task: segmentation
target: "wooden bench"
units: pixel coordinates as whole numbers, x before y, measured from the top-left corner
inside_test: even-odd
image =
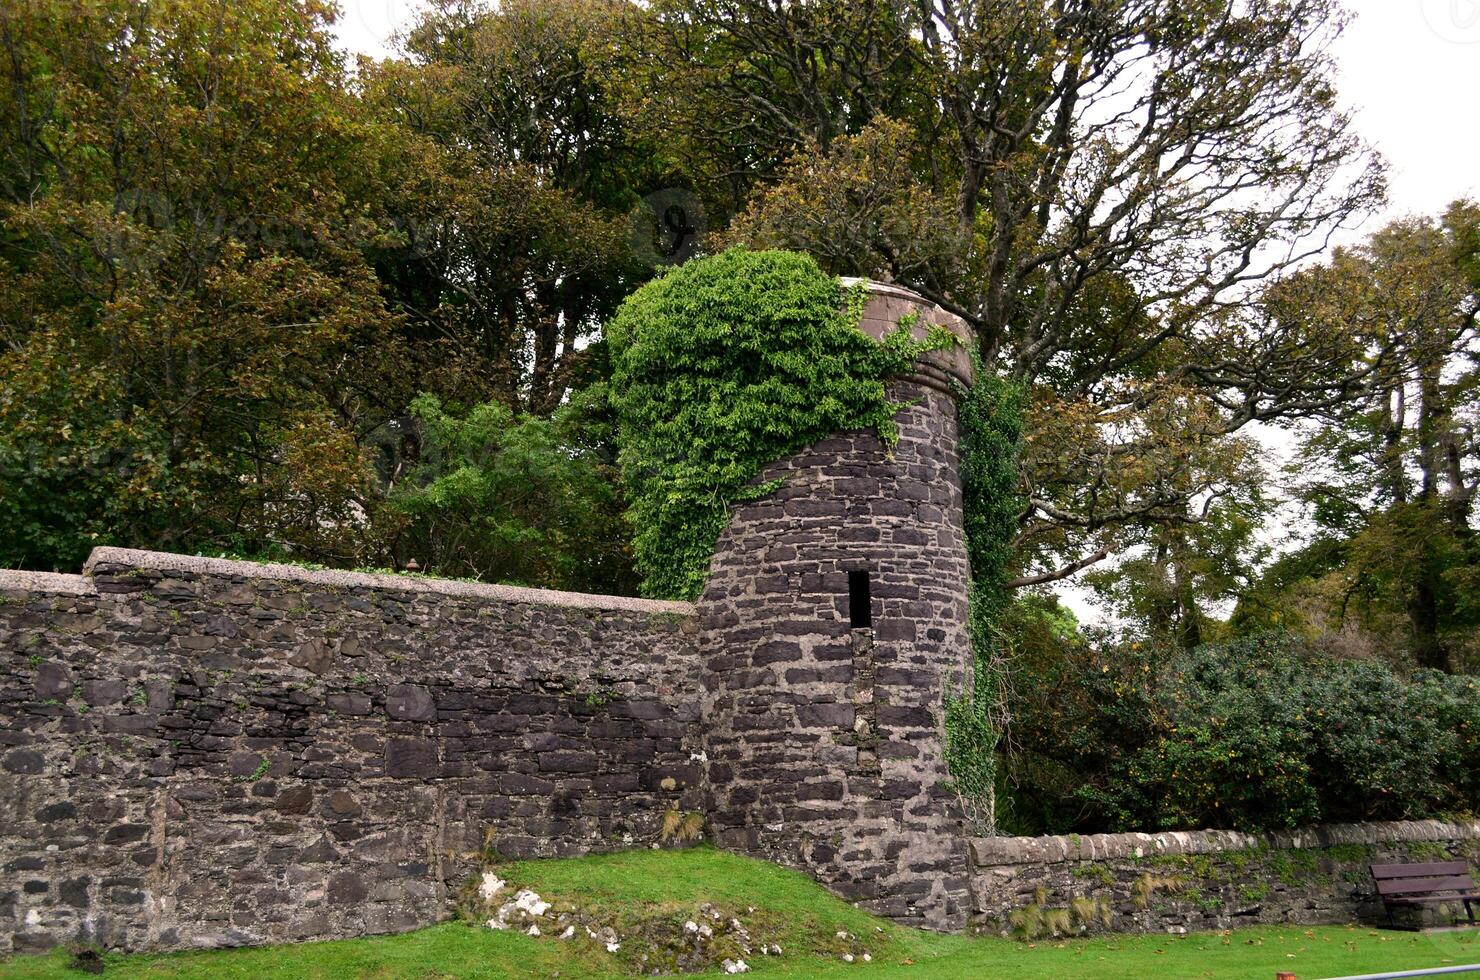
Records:
[[[1476,924],[1474,903],[1480,904],[1480,897],[1466,861],[1458,861],[1400,864],[1374,864],[1369,866],[1379,895],[1384,904],[1390,925],[1396,925],[1393,914],[1395,908],[1421,909],[1427,906],[1463,903],[1470,925]]]

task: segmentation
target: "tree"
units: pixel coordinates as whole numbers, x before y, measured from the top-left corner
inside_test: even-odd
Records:
[[[588,382],[586,348],[624,295],[650,272],[633,258],[630,214],[652,169],[652,149],[634,138],[615,110],[615,37],[630,14],[622,0],[518,0],[495,7],[447,0],[428,9],[403,40],[407,59],[360,66],[365,102],[374,115],[393,127],[394,142],[381,153],[378,198],[383,223],[400,230],[400,244],[376,254],[376,264],[394,307],[403,312],[429,389],[467,405],[493,398],[511,409],[548,417],[572,390]]]
[[[777,138],[765,153],[794,153],[772,182],[758,189],[729,232],[738,241],[810,251],[831,271],[895,279],[958,313],[975,327],[985,362],[1034,389],[1029,433],[1047,431],[1065,414],[1079,421],[1074,440],[1034,439],[1023,456],[1028,495],[1019,558],[1025,583],[1067,576],[1132,544],[1152,525],[1189,520],[1189,502],[1225,489],[1180,462],[1247,423],[1302,416],[1348,396],[1359,384],[1339,338],[1292,337],[1275,321],[1235,309],[1263,282],[1277,279],[1323,248],[1330,230],[1381,199],[1382,171],[1336,106],[1326,45],[1343,24],[1333,0],[1047,2],[923,0],[855,13],[892,27],[891,44],[908,55],[910,70],[872,73],[869,86],[842,84],[858,72],[834,47],[837,31],[812,30],[802,5],[680,3],[656,12],[675,92],[691,92],[713,128],[740,129],[762,99]],[[683,31],[702,29],[728,63],[723,72],[686,54]],[[1180,422],[1128,434],[1125,419],[1179,412]],[[774,66],[801,63],[827,80],[804,95],[798,78]],[[926,97],[906,98],[903,85],[919,85]]]
[[[397,547],[410,556],[419,557],[426,571],[434,574],[580,591],[628,593],[635,587],[622,522],[621,501],[600,450],[584,441],[593,428],[583,413],[602,410],[587,397],[559,409],[551,419],[516,417],[497,401],[476,406],[460,417],[446,411],[434,396],[424,395],[411,402],[411,415],[418,423],[416,459],[391,494],[391,506],[409,518]]]
[[[812,145],[825,151],[834,139],[857,133],[877,115],[900,116],[930,99],[931,93],[910,37],[911,17],[909,6],[887,0],[809,0],[803,3],[763,4],[748,0],[660,0],[648,7],[642,33],[632,33],[634,58],[626,67],[625,113],[660,145],[672,146],[676,158],[704,192],[716,224],[745,207],[759,183],[772,179],[787,157]]]
[[[356,439],[379,422],[389,321],[359,247],[363,224],[341,188],[364,132],[345,101],[341,63],[327,30],[334,8],[321,2],[174,0],[149,4],[53,1],[0,8],[0,40],[7,76],[0,119],[0,487],[0,564],[74,568],[94,542],[169,548],[286,549],[321,560],[352,561],[372,546],[370,471]]]
[[[1359,248],[1339,250],[1329,262],[1301,273],[1269,296],[1268,307],[1304,332],[1345,333],[1361,344],[1353,358],[1368,366],[1372,380],[1361,397],[1320,414],[1321,428],[1306,430],[1299,444],[1296,485],[1318,531],[1308,551],[1302,574],[1271,580],[1251,597],[1244,617],[1259,622],[1258,603],[1283,611],[1297,590],[1313,603],[1324,631],[1338,630],[1354,616],[1369,630],[1398,640],[1422,666],[1452,670],[1475,651],[1471,632],[1480,612],[1467,597],[1480,561],[1472,525],[1480,468],[1476,462],[1480,421],[1480,277],[1480,206],[1457,201],[1439,221],[1417,217],[1392,223]],[[1406,621],[1406,636],[1393,636],[1394,612]],[[1312,595],[1308,584],[1325,581],[1324,595]]]
[[[1169,519],[1147,529],[1144,542],[1114,568],[1095,571],[1086,576],[1089,585],[1142,637],[1192,650],[1205,642],[1222,639],[1223,626],[1212,614],[1213,607],[1238,598],[1247,588],[1268,556],[1269,546],[1259,536],[1273,510],[1271,499],[1263,492],[1262,470],[1256,465],[1256,448],[1242,440],[1229,440],[1214,458],[1218,465],[1235,467],[1220,478],[1221,490],[1190,503],[1186,520]]]

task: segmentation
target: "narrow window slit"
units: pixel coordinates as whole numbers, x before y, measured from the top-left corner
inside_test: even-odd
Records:
[[[848,572],[850,626],[855,629],[872,627],[872,615],[870,589],[870,572],[861,570]]]

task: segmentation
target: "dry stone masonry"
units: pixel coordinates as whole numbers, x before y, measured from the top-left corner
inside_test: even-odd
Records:
[[[720,846],[806,869],[838,893],[884,916],[935,928],[961,928],[967,912],[964,849],[942,759],[941,708],[946,688],[960,689],[970,657],[966,602],[968,574],[953,385],[971,383],[964,345],[929,353],[889,394],[899,404],[897,444],[888,446],[870,432],[840,434],[765,469],[756,483],[780,483],[775,493],[737,508],[719,541],[699,607],[704,652],[703,713],[709,738],[710,822]],[[937,325],[966,340],[965,324],[899,288],[874,284],[861,328],[875,338],[909,321],[916,340]]]
[[[0,573],[0,856],[0,949],[34,950],[78,938],[131,949],[286,941],[402,930],[440,920],[485,844],[507,855],[550,856],[635,846],[655,839],[664,810],[703,805],[693,609],[683,604],[287,568],[99,548],[82,577]]]
[[[697,605],[329,571],[98,548],[81,576],[0,571],[0,954],[79,940],[137,950],[319,939],[404,930],[442,920],[483,856],[554,856],[658,845],[665,814],[702,815],[718,845],[804,869],[843,896],[895,919],[939,929],[997,928],[1043,889],[1055,901],[1089,892],[1113,903],[1120,928],[1192,928],[1241,921],[1311,921],[1357,910],[1354,855],[1208,836],[967,841],[944,781],[941,700],[968,677],[967,572],[953,391],[970,381],[970,363],[962,347],[932,351],[893,386],[900,440],[888,447],[873,433],[838,433],[770,466],[758,479],[778,489],[733,511]],[[872,283],[861,329],[877,338],[904,321],[920,339],[933,324],[965,338],[962,322],[902,289]],[[1476,826],[1380,831],[1358,842],[1380,856],[1475,853]],[[1200,884],[1135,905],[1152,860],[1192,861]]]
[[[1372,884],[1368,864],[1467,860],[1480,867],[1480,821],[1448,822],[1424,820],[1327,826],[1265,834],[1212,831],[1147,834],[1134,833],[1026,838],[977,838],[971,840],[972,927],[980,932],[1011,932],[1011,914],[1042,900],[1042,908],[1067,908],[1074,899],[1098,899],[1110,905],[1112,930],[1119,932],[1183,932],[1261,924],[1303,924],[1386,921]]]
[[[943,928],[962,924],[966,909],[960,832],[945,787],[939,715],[946,685],[961,685],[969,653],[965,602],[967,569],[952,406],[947,396],[919,385],[901,385],[892,394],[910,405],[898,414],[901,438],[892,452],[870,433],[835,437],[764,471],[761,480],[785,480],[776,494],[738,508],[720,541],[700,607],[705,644],[703,713],[709,737],[710,818],[718,843],[727,848],[806,868],[843,896],[898,919]]]

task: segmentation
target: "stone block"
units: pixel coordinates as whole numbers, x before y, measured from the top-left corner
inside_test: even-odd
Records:
[[[311,787],[306,785],[287,787],[277,793],[274,806],[279,813],[287,815],[300,815],[308,813],[311,807],[313,798],[313,792]]]
[[[855,719],[855,710],[853,704],[819,703],[809,703],[796,706],[796,716],[798,724],[804,727],[819,727],[852,729]]]
[[[394,738],[387,740],[385,747],[385,770],[387,776],[399,778],[430,779],[438,775],[439,760],[435,740],[421,738]]]
[[[127,691],[127,684],[124,680],[115,678],[86,680],[83,685],[83,698],[89,705],[96,706],[115,704],[122,701]]]
[[[0,769],[14,774],[34,775],[42,773],[45,769],[45,759],[41,752],[30,749],[13,749],[0,758]]]
[[[331,694],[326,699],[326,705],[330,710],[343,714],[356,716],[367,715],[372,711],[372,700],[368,695],[357,693],[346,694]]]
[[[437,709],[432,695],[423,687],[407,684],[400,684],[389,687],[386,697],[386,711],[391,718],[399,720],[420,721],[435,721],[437,717]]]
[[[65,665],[47,661],[37,667],[34,685],[35,695],[38,700],[66,700],[70,695],[74,687],[72,674]]]

